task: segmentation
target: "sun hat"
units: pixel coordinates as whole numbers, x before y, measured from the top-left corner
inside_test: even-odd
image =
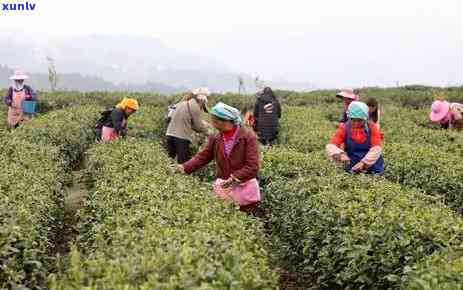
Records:
[[[10,80],[24,80],[29,79],[29,76],[25,74],[25,72],[21,70],[16,70],[14,73],[14,75],[10,77]]]
[[[206,87],[202,87],[200,88],[195,89],[191,92],[195,95],[198,96],[202,95],[203,96],[209,97],[211,94],[210,90]]]
[[[434,101],[431,107],[431,111],[429,115],[430,120],[434,122],[438,122],[445,118],[448,113],[450,109],[450,103],[446,101],[442,101],[436,100],[438,101]]]
[[[356,94],[356,90],[350,88],[348,89],[343,89],[339,91],[336,95],[336,97],[341,98],[346,98],[351,99],[355,101],[357,101],[361,98]]]

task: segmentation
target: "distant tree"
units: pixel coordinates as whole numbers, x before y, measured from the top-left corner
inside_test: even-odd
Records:
[[[245,88],[244,81],[243,77],[239,76],[238,79],[239,86],[238,88],[238,92],[240,96],[242,91],[243,93],[245,92]]]
[[[54,62],[54,59],[50,57],[47,57],[48,67],[48,77],[50,85],[51,91],[55,91],[57,87],[58,78]]]

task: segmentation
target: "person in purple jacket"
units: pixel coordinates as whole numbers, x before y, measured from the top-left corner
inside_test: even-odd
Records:
[[[31,115],[23,112],[23,101],[28,100],[36,100],[37,98],[36,94],[33,89],[29,86],[24,84],[24,81],[29,78],[23,71],[17,70],[10,78],[13,82],[13,86],[10,87],[4,99],[5,104],[8,106],[8,122],[9,128],[13,129],[18,127],[21,122],[31,119]]]

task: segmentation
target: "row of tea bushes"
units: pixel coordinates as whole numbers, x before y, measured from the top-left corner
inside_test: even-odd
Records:
[[[463,140],[458,132],[420,128],[413,121],[405,120],[399,121],[404,118],[413,117],[415,113],[409,110],[399,108],[387,107],[385,118],[387,122],[385,141],[383,152],[386,164],[385,177],[395,182],[399,182],[406,186],[422,190],[432,195],[443,196],[446,203],[458,212],[463,214],[463,198],[461,194],[463,187],[461,180],[463,176],[463,167],[455,154],[461,151]],[[330,129],[330,123],[321,117],[327,112],[327,108],[297,108],[287,107],[289,116],[285,117],[282,126],[283,130],[280,137],[281,145],[302,152],[323,152],[325,144],[329,142],[330,131],[334,133],[334,126]]]
[[[438,290],[459,290],[463,289],[463,254],[461,250],[456,251],[443,251],[430,256],[414,266],[409,268],[409,272],[401,287],[402,289],[415,290],[423,290],[427,289]]]
[[[147,141],[121,141],[110,144],[100,145],[90,151],[88,157],[88,170],[95,188],[89,195],[80,214],[78,246],[73,250],[68,266],[50,280],[50,289],[262,289],[276,289],[276,277],[270,268],[266,241],[260,222],[237,211],[235,207],[220,200],[211,195],[209,185],[201,184],[197,178],[174,175],[169,161],[159,146]]]
[[[63,190],[64,186],[69,180],[70,167],[92,140],[91,121],[93,113],[92,108],[74,108],[69,110],[57,111],[33,120],[11,133],[5,133],[0,139],[1,148],[0,157],[2,168],[0,175],[0,289],[7,289],[41,289],[45,284],[46,275],[53,258],[53,240],[57,229],[61,227],[64,195]]]
[[[454,154],[439,151],[434,148],[427,146],[415,146],[403,144],[391,144],[387,146],[385,154],[387,157],[387,167],[384,176],[393,181],[399,182],[403,185],[420,189],[431,195],[437,196],[441,196],[450,207],[462,215],[463,211],[463,198],[462,194],[463,190],[463,165]]]
[[[298,274],[303,285],[323,289],[381,289],[398,288],[413,266],[434,253],[438,253],[443,249],[451,250],[460,247],[463,241],[463,221],[443,204],[424,194],[405,188],[379,177],[350,175],[340,172],[320,153],[305,154],[275,148],[264,153],[264,168],[262,172],[262,179],[265,185],[265,200],[263,204],[272,234],[273,248],[282,267]]]

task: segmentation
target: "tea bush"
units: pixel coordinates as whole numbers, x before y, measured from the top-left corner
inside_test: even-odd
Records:
[[[459,290],[463,289],[463,253],[461,251],[446,251],[437,253],[425,259],[416,265],[409,268],[408,274],[401,287],[402,289],[419,290],[431,289],[436,290]]]
[[[420,189],[431,195],[442,196],[446,204],[459,213],[463,214],[463,197],[461,193],[463,192],[463,164],[452,154],[442,152],[434,148],[425,146],[414,146],[402,144],[392,144],[387,146],[385,155],[387,156],[387,168],[384,174],[385,177],[393,181],[399,182],[403,185]]]
[[[459,247],[463,240],[463,221],[438,201],[420,193],[389,182],[380,177],[350,175],[333,170],[333,164],[328,164],[321,154],[295,154],[290,151],[285,153],[283,149],[273,149],[265,152],[263,175],[274,176],[265,186],[266,200],[263,202],[271,231],[273,246],[280,264],[287,269],[298,273],[304,285],[324,289],[382,289],[397,288],[402,280],[407,274],[407,269],[431,254],[442,249],[450,249]]]
[[[267,247],[260,222],[237,211],[235,207],[216,198],[210,192],[210,184],[206,187],[195,178],[174,175],[169,165],[169,161],[159,146],[145,141],[124,141],[95,147],[88,153],[88,172],[93,178],[95,190],[90,193],[80,214],[78,246],[73,252],[67,268],[51,278],[50,289],[122,289],[276,289],[276,278],[269,265]]]
[[[78,108],[55,112],[30,121],[11,133],[5,133],[0,139],[1,149],[0,158],[3,168],[0,173],[0,289],[21,289],[27,287],[33,289],[42,289],[52,260],[53,240],[56,230],[60,227],[63,208],[63,187],[69,180],[69,175],[65,172],[71,170],[71,165],[92,140],[90,136],[90,123],[85,121],[91,119],[93,114],[92,109]]]

